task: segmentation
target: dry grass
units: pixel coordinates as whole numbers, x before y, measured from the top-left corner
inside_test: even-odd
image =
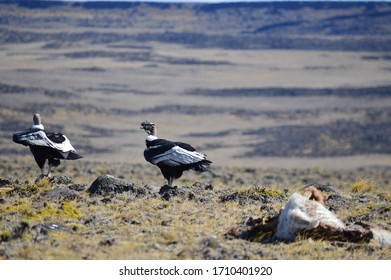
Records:
[[[0,188],[4,193],[0,207],[1,215],[0,222],[0,257],[4,259],[391,259],[389,251],[371,244],[361,245],[303,239],[291,244],[276,242],[262,244],[239,239],[234,239],[227,234],[231,229],[243,224],[248,218],[261,218],[278,212],[290,194],[303,185],[308,174],[316,174],[315,181],[324,182],[331,172],[342,178],[334,187],[340,196],[350,200],[348,204],[338,200],[325,201],[327,206],[337,208],[336,213],[347,223],[360,220],[370,220],[382,226],[390,226],[389,187],[385,182],[389,182],[390,174],[379,168],[347,171],[307,170],[293,170],[296,178],[282,170],[255,169],[250,172],[240,168],[215,168],[223,177],[214,177],[210,175],[188,173],[178,181],[180,194],[171,198],[167,201],[158,195],[148,195],[136,198],[131,193],[113,194],[105,196],[90,196],[86,190],[95,178],[106,169],[105,164],[86,162],[79,162],[79,169],[67,163],[59,168],[64,174],[73,175],[72,184],[60,184],[46,181],[35,183],[13,181]],[[144,182],[139,184],[140,188],[147,183],[148,178],[161,180],[160,174],[150,175],[154,168],[148,165],[142,166],[117,163],[111,165],[111,170],[115,171],[117,176],[126,170],[135,175],[135,181]],[[359,178],[364,176],[376,184],[382,195],[374,193],[372,189],[355,194],[350,188]],[[22,178],[32,161],[6,162],[1,170],[0,175],[4,177],[5,170],[12,168]],[[212,184],[213,189],[203,189],[191,184],[196,181]],[[92,170],[92,176],[84,176],[79,174],[81,168]],[[274,178],[275,182],[262,183],[263,177],[269,177],[278,173]],[[71,190],[76,183],[85,188],[78,191]],[[57,229],[45,228],[53,224],[59,225]],[[131,182],[132,175],[126,175],[125,180]],[[285,180],[288,183],[277,183]],[[327,196],[334,193],[323,193]],[[62,194],[59,190],[67,191]]]
[[[0,258],[5,259],[391,259],[390,251],[372,246],[303,240],[292,244],[276,243],[263,244],[227,237],[226,232],[248,220],[276,213],[294,191],[312,182],[333,186],[337,193],[325,193],[332,198],[326,204],[348,224],[358,220],[368,220],[390,227],[391,176],[388,129],[390,117],[391,98],[385,94],[372,94],[380,87],[389,85],[390,66],[386,51],[365,49],[369,43],[378,42],[382,50],[389,50],[388,37],[373,34],[366,28],[378,28],[387,34],[388,5],[377,7],[381,15],[367,17],[368,22],[356,22],[348,15],[346,25],[365,32],[361,35],[328,36],[334,30],[318,30],[320,26],[309,26],[303,35],[299,26],[277,32],[251,35],[255,30],[277,19],[266,9],[249,9],[245,12],[226,9],[218,11],[219,15],[178,6],[162,10],[145,5],[138,6],[135,13],[126,9],[86,9],[67,6],[31,9],[2,4],[0,13],[3,19],[0,55],[0,153],[0,177],[13,179],[0,187]],[[133,183],[140,188],[164,184],[159,169],[145,163],[143,156],[145,134],[139,130],[140,121],[150,119],[158,124],[159,136],[171,140],[189,142],[213,161],[213,175],[188,173],[176,182],[184,193],[167,201],[156,195],[135,198],[129,193],[92,197],[85,191],[99,175],[110,174]],[[11,143],[11,133],[28,128],[34,112],[40,112],[47,130],[64,132],[85,159],[64,163],[52,173],[72,176],[72,184],[58,184],[44,179],[34,183],[38,170],[27,148]],[[299,11],[308,24],[365,11],[355,7],[351,9],[285,10],[277,18],[282,22],[296,22]],[[299,88],[311,95],[288,96],[246,95],[252,87],[262,92],[273,89],[295,91]],[[204,92],[221,90],[223,95],[200,95],[188,94],[196,89]],[[213,190],[206,190],[192,185],[195,181],[213,184]],[[246,48],[231,48],[231,42],[246,43]],[[53,223],[64,227],[55,230],[46,227]],[[331,95],[318,94],[324,88],[331,90]],[[166,40],[172,31],[178,40]],[[361,89],[366,94],[355,95]],[[238,94],[229,95],[230,89]],[[291,43],[299,44],[296,50]]]
[[[351,190],[354,193],[363,193],[367,192],[372,191],[375,189],[375,185],[374,182],[369,181],[365,179],[361,179],[357,181],[352,185]]]

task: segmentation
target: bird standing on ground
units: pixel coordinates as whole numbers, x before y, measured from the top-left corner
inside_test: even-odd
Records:
[[[77,153],[66,136],[60,133],[46,133],[42,124],[40,115],[36,113],[33,117],[34,124],[26,131],[13,134],[13,140],[15,143],[22,144],[29,147],[34,157],[36,162],[41,170],[41,174],[38,176],[37,180],[46,176],[50,178],[51,172],[51,167],[60,165],[60,159],[71,160],[75,160],[83,157]],[[48,170],[47,174],[44,174],[44,166],[47,159],[48,161]]]
[[[172,187],[173,180],[181,177],[184,171],[193,169],[192,170],[199,172],[209,171],[204,166],[209,166],[212,162],[206,159],[206,155],[197,152],[191,145],[180,142],[173,142],[163,139],[159,139],[157,136],[157,130],[155,124],[149,121],[143,121],[141,125],[140,129],[144,129],[148,135],[146,139],[146,145],[147,147],[144,151],[144,156],[147,161],[159,167],[164,177],[168,182],[168,186]]]

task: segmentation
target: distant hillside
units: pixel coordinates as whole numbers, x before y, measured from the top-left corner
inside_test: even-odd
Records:
[[[130,35],[100,34],[98,40],[115,41],[122,39],[141,41],[157,41],[167,43],[177,43],[192,47],[203,48],[215,47],[229,49],[298,49],[321,50],[372,51],[391,51],[391,3],[381,2],[269,2],[247,3],[204,4],[119,2],[66,2],[44,1],[0,1],[0,5],[13,5],[24,9],[65,10],[71,7],[76,10],[99,11],[98,16],[91,18],[68,17],[66,24],[71,27],[137,28],[141,26],[149,31]],[[3,14],[0,20],[0,25],[31,26],[42,24],[64,24],[62,17],[39,17],[27,18],[23,16]],[[46,39],[63,41],[76,39],[63,34],[43,34],[38,32],[29,41]],[[9,43],[21,41],[20,37],[26,37],[18,31],[11,31],[2,29],[1,40]],[[96,41],[96,33],[80,34],[85,38]],[[114,9],[121,13],[113,13]]]
[[[139,128],[141,121],[148,119],[159,124],[163,138],[188,142],[209,156],[215,165],[256,167],[273,166],[322,166],[343,167],[379,165],[390,165],[391,145],[391,2],[278,2],[211,4],[185,4],[117,2],[0,1],[0,153],[11,158],[27,156],[32,159],[29,151],[12,142],[12,134],[30,126],[32,114],[39,112],[44,117],[47,130],[67,133],[78,151],[87,159],[144,163],[145,136]]]
[[[358,2],[320,1],[307,2],[297,1],[287,1],[265,2],[249,2],[251,3],[242,2],[207,4],[168,3],[158,2],[147,2],[111,1],[97,1],[79,2],[55,1],[24,0],[1,0],[0,3],[10,3],[15,4],[21,7],[34,8],[48,8],[62,6],[68,6],[88,8],[111,9],[125,8],[125,9],[138,7],[145,5],[161,9],[180,8],[186,6],[197,6],[199,10],[206,12],[215,12],[221,10],[235,9],[240,8],[253,9],[273,7],[277,9],[290,10],[298,10],[307,7],[314,9],[333,9],[358,7],[359,6],[364,8],[369,11],[371,10],[375,10],[379,3],[377,2],[369,2],[356,1]]]

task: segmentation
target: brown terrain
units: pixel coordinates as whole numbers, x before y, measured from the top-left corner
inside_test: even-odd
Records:
[[[389,248],[379,248],[374,245],[302,240],[287,244],[275,241],[264,244],[228,237],[229,230],[244,223],[249,219],[277,213],[294,191],[311,183],[332,187],[325,204],[347,224],[365,220],[391,228],[391,5],[387,3],[310,3],[288,2],[236,4],[71,3],[28,1],[0,1],[0,152],[2,161],[0,171],[0,259],[277,259],[391,259]],[[143,156],[145,132],[140,129],[140,123],[147,119],[156,123],[159,137],[190,143],[212,161],[211,173],[197,174],[189,172],[175,182],[180,192],[168,197],[159,196],[158,191],[164,180],[157,167],[146,163]],[[65,162],[53,171],[55,180],[33,183],[39,171],[28,148],[12,142],[12,134],[31,127],[33,114],[39,112],[46,130],[66,134],[83,159]],[[132,191],[105,195],[89,195],[88,189],[97,177],[108,173],[138,187]],[[64,230],[44,230],[50,223],[60,224]]]

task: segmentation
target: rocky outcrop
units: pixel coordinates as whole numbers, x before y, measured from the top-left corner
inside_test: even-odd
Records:
[[[127,182],[121,179],[115,177],[111,175],[106,174],[98,177],[91,185],[87,191],[91,195],[109,195],[127,192],[133,193],[136,196],[143,196],[147,193],[146,189],[141,188],[137,187],[132,183]]]

